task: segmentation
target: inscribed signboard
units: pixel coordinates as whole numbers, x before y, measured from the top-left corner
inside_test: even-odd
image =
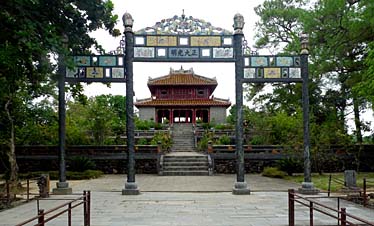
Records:
[[[198,58],[199,56],[199,48],[169,48],[169,57],[172,58]]]
[[[191,39],[191,46],[221,46],[221,37],[215,36],[192,36]]]
[[[264,78],[280,78],[280,68],[264,68]]]
[[[213,48],[213,58],[233,58],[233,48]]]
[[[155,52],[154,48],[150,47],[135,47],[134,50],[134,57],[145,58],[154,58],[155,54]]]
[[[112,68],[112,78],[123,78],[125,77],[124,68]]]
[[[116,56],[99,56],[99,66],[116,66]]]
[[[101,78],[105,77],[102,75],[104,74],[103,72],[103,68],[99,67],[87,67],[87,73],[86,77],[89,78]]]
[[[147,46],[177,46],[177,37],[175,36],[147,36]]]

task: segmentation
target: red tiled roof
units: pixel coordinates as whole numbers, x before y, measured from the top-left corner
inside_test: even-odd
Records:
[[[186,100],[174,100],[156,99],[154,100],[148,99],[140,101],[139,101],[135,103],[135,106],[140,107],[146,107],[167,106],[221,106],[228,107],[231,105],[230,101],[218,99],[210,99],[206,100],[206,99],[202,100],[198,99]]]
[[[197,75],[193,73],[171,73],[171,74],[164,76],[152,79],[149,79],[148,84],[148,86],[161,85],[212,85],[216,86],[218,84],[216,80],[217,79],[213,79]]]

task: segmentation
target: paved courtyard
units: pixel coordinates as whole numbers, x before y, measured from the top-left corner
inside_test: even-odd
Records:
[[[247,175],[247,180],[253,193],[249,195],[235,196],[230,193],[235,179],[235,175],[218,175],[210,177],[164,177],[153,175],[137,175],[137,181],[142,192],[139,196],[123,196],[121,192],[125,179],[125,175],[107,175],[99,179],[84,181],[71,181],[70,184],[74,192],[79,192],[85,189],[92,191],[91,226],[146,226],[150,225],[211,226],[215,225],[230,226],[239,226],[284,225],[288,225],[288,203],[286,189],[291,188],[298,188],[300,185],[285,181],[262,177],[258,175]],[[36,200],[26,204],[0,213],[0,226],[6,226],[14,225],[36,214]],[[340,202],[341,207],[346,207],[348,213],[356,214],[363,218],[374,221],[374,211],[348,202]],[[307,225],[309,221],[309,212],[307,208],[296,205],[296,225]],[[315,225],[332,225],[337,222],[315,212]],[[73,225],[83,225],[82,214],[82,207],[73,212]],[[63,201],[47,200],[41,200],[40,208],[48,209],[57,205]],[[66,225],[67,215],[46,225]],[[332,206],[336,206],[336,199],[321,199],[320,201]],[[62,198],[68,196],[58,196]]]

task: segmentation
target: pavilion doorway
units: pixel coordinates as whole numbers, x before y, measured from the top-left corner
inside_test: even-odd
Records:
[[[157,110],[157,122],[159,123],[163,123],[170,122],[170,110],[168,109],[161,109]]]
[[[173,110],[173,123],[192,123],[193,116],[193,112],[192,110],[178,109],[177,110]]]
[[[197,110],[196,111],[196,120],[194,121],[199,122],[208,123],[209,121],[209,110],[205,109],[199,109]]]

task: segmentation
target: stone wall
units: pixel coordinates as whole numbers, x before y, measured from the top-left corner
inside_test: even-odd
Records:
[[[139,109],[139,118],[142,120],[147,120],[154,119],[155,121],[155,108],[153,107],[142,107],[140,108]]]
[[[216,123],[225,123],[226,121],[226,108],[224,107],[211,107],[210,110],[210,120],[215,122]]]
[[[126,155],[127,145],[108,145],[104,146],[78,145],[76,146],[67,146],[66,153],[66,162],[67,170],[69,170],[70,159],[80,155],[88,158],[95,163],[97,169],[102,171],[105,173],[127,173],[127,153]],[[33,145],[35,146],[16,146],[16,153],[18,166],[21,173],[33,171],[58,171],[59,167],[58,156],[58,146]],[[151,145],[137,145],[135,153],[135,163],[136,173],[145,174],[151,173],[154,174],[158,174],[158,161],[160,154],[157,146]],[[1,155],[0,151],[0,172],[5,172],[8,167],[5,164],[6,155]]]
[[[236,160],[234,159],[215,159],[214,162],[214,173],[217,174],[235,174],[236,172]],[[273,166],[275,165],[275,161],[271,161],[253,160],[246,160],[245,163],[245,172],[248,173],[260,173],[262,172],[264,167]]]

